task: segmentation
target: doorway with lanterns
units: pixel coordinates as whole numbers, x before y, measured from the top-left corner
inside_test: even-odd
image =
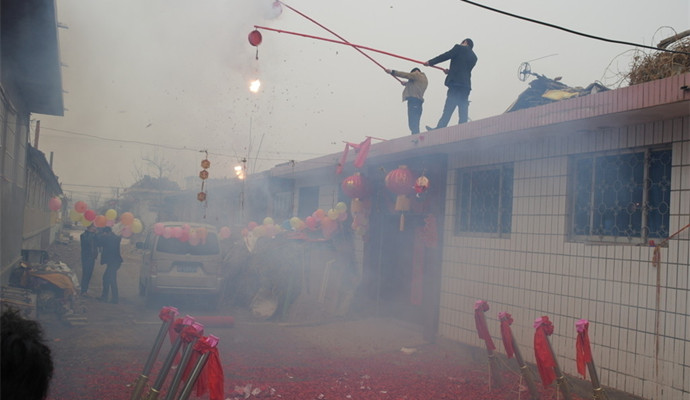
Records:
[[[363,308],[382,317],[390,317],[422,325],[425,339],[432,340],[437,335],[440,298],[442,254],[442,239],[445,204],[447,165],[446,155],[435,154],[427,156],[379,165],[368,169],[368,179],[371,183],[370,197],[371,201],[368,232],[364,245],[363,267],[361,291]]]

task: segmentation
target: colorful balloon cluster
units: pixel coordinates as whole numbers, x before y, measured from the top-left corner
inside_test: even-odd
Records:
[[[339,228],[339,222],[342,222],[348,219],[347,210],[347,205],[343,202],[338,202],[334,208],[328,210],[327,212],[322,209],[318,209],[310,216],[306,217],[304,221],[297,217],[290,218],[290,226],[296,231],[302,231],[306,229],[313,231],[321,230],[323,237],[329,240]]]
[[[123,213],[120,217],[120,221],[116,222],[118,214],[116,210],[112,209],[108,209],[104,214],[99,215],[93,210],[89,208],[86,202],[82,201],[77,201],[74,206],[69,215],[71,221],[78,222],[85,227],[92,225],[100,228],[108,226],[113,228],[115,233],[124,237],[129,237],[133,234],[142,232],[143,228],[143,223],[130,212]]]
[[[167,226],[162,223],[156,223],[153,227],[154,234],[161,236],[167,239],[173,238],[177,239],[181,242],[188,242],[190,245],[195,246],[205,243],[208,236],[208,230],[204,227],[193,228],[188,224],[184,224],[180,226]]]
[[[284,231],[284,228],[277,224],[275,224],[274,220],[270,217],[266,217],[261,225],[260,225],[254,221],[249,222],[246,228],[244,228],[241,232],[245,238],[251,234],[254,238],[265,237],[271,238]]]

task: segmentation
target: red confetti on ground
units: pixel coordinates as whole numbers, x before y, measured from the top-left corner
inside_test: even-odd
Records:
[[[450,358],[422,352],[411,355],[399,353],[378,355],[362,358],[323,358],[303,359],[296,365],[281,365],[278,359],[257,359],[256,354],[241,356],[228,355],[223,366],[225,374],[225,399],[244,399],[349,400],[353,399],[400,400],[450,399],[463,400],[505,400],[518,398],[520,387],[520,376],[510,371],[504,371],[502,387],[490,389],[488,368],[486,364],[473,367],[461,366]],[[105,367],[96,368],[85,364],[73,365],[69,373],[58,371],[52,385],[49,400],[94,399],[127,400],[131,397],[132,384],[143,367],[142,363],[130,361],[139,358],[138,354],[120,354],[118,361]],[[541,389],[541,399],[557,399],[555,386],[545,389]],[[160,365],[158,361],[150,380],[154,380]],[[529,398],[523,386],[520,398]],[[574,400],[583,400],[579,396],[572,395]],[[173,372],[168,377],[169,382]]]

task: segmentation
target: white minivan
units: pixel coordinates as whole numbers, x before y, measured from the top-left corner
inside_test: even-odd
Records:
[[[139,292],[150,303],[153,297],[159,294],[182,294],[209,295],[213,297],[216,304],[221,300],[226,276],[216,228],[212,225],[186,222],[163,222],[158,224],[158,233],[151,227],[146,234],[145,241],[136,243],[137,248],[143,250],[143,257],[140,271],[139,284]],[[176,238],[172,233],[179,233],[181,229],[187,232]],[[162,224],[165,234],[160,234],[161,224]],[[192,236],[190,240],[190,231]]]

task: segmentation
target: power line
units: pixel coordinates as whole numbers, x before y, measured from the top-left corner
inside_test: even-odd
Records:
[[[63,183],[60,185],[64,186],[68,186],[83,187],[92,188],[113,189],[121,189],[125,187],[123,186],[108,186],[98,185],[78,184]]]
[[[602,41],[612,43],[644,48],[659,51],[661,51],[678,54],[690,55],[690,53],[681,51],[672,50],[639,44],[631,42],[622,41],[611,39],[601,37],[580,32],[556,25],[533,19],[521,16],[504,11],[481,4],[468,0],[460,0],[460,1],[482,8],[515,18],[542,25],[563,31],[588,38]]]
[[[178,147],[159,143],[155,143],[133,140],[108,138],[90,134],[68,130],[66,130],[41,126],[42,130],[48,130],[77,136],[88,137],[94,139],[112,142],[132,144],[152,146],[177,151],[191,151],[197,153],[202,150],[186,147]],[[268,161],[282,161],[286,162],[292,160],[292,158],[259,158],[255,157],[255,160]],[[235,155],[231,155],[223,153],[209,152],[210,155],[218,156],[236,159],[240,159]],[[320,156],[324,154],[310,153],[295,153],[293,154],[308,156]]]

